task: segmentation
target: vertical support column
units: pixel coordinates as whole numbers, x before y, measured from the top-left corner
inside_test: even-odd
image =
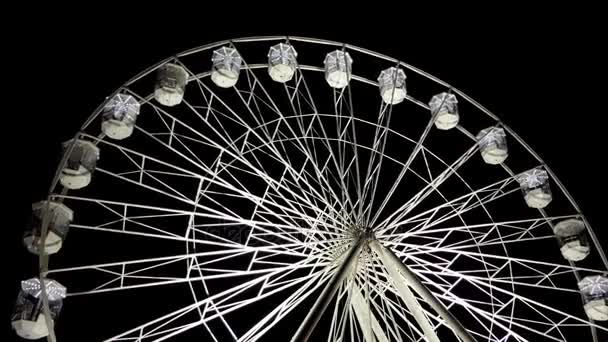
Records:
[[[358,257],[366,239],[362,234],[359,238],[354,240],[353,244],[346,253],[337,270],[330,280],[306,317],[291,340],[293,342],[306,342],[312,334],[316,325],[334,296],[343,280],[344,280],[348,273],[353,271],[353,266]]]
[[[424,313],[422,308],[414,296],[404,278],[400,276],[398,267],[389,255],[385,253],[382,247],[375,240],[370,242],[370,247],[377,253],[392,279],[394,285],[410,312],[422,329],[425,336],[426,341],[433,342],[441,342],[435,332],[433,327]]]
[[[367,303],[359,286],[355,282],[353,285],[353,290],[351,300],[351,305],[353,306],[355,314],[363,331],[364,336],[366,341],[370,342],[374,341],[374,337],[372,333],[376,336],[378,342],[387,342],[389,341],[384,331],[380,325],[376,317]]]
[[[414,310],[422,311],[420,306],[409,289],[408,286],[417,292],[440,316],[459,338],[463,342],[475,342],[475,340],[463,326],[431,292],[426,287],[410,269],[405,265],[401,261],[390,249],[384,247],[378,241],[374,240],[368,244],[380,258],[392,278],[395,285],[409,308],[410,304],[417,307]],[[425,323],[418,322],[426,333],[425,325],[430,325],[427,319],[423,315]],[[439,341],[433,330],[432,336],[426,335],[430,341]],[[408,304],[408,298],[414,300]]]

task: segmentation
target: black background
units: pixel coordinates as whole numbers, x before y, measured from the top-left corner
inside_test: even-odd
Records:
[[[466,17],[440,6],[424,10],[384,8],[382,12],[352,17],[339,10],[319,7],[310,12],[283,5],[283,15],[269,15],[273,8],[270,4],[259,3],[264,16],[227,3],[214,8],[206,6],[190,11],[175,5],[160,7],[148,14],[109,4],[91,6],[76,13],[74,8],[51,8],[21,11],[3,33],[10,49],[5,50],[5,87],[3,101],[6,105],[3,113],[5,146],[4,165],[8,204],[4,213],[8,223],[3,227],[9,273],[3,277],[8,304],[4,307],[3,330],[10,334],[9,318],[19,281],[36,273],[36,260],[21,247],[21,237],[31,202],[44,198],[59,155],[59,144],[72,136],[84,120],[105,97],[124,82],[149,65],[180,51],[217,40],[256,35],[295,35],[319,37],[354,44],[398,58],[444,80],[468,94],[503,119],[544,159],[570,191],[604,244],[608,246],[608,220],[605,215],[607,183],[605,175],[607,106],[605,25],[598,8],[503,8],[469,11]]]

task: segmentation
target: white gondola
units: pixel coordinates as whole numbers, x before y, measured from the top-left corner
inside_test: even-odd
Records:
[[[497,127],[488,127],[488,128],[481,130],[476,137],[478,142],[483,160],[488,164],[495,165],[503,163],[508,156],[508,150],[506,136],[504,129]]]
[[[20,290],[11,320],[12,326],[17,335],[25,339],[32,340],[43,338],[49,335],[48,327],[45,315],[43,309],[41,293],[42,289],[39,278],[33,278],[28,280],[22,281]],[[49,279],[44,280],[48,300],[50,317],[54,321],[60,313],[64,299],[66,295],[66,289],[56,281]]]
[[[522,173],[516,177],[519,183],[527,205],[531,208],[535,208],[539,209],[544,208],[552,201],[552,193],[550,187],[548,174],[541,166]]]
[[[55,201],[43,201],[32,204],[32,209],[31,224],[25,235],[23,240],[25,245],[30,252],[35,254],[39,254],[40,243],[43,223],[45,219],[45,215],[48,215],[48,225],[46,238],[43,245],[44,250],[46,254],[52,254],[56,253],[60,250],[67,235],[70,225],[73,220],[73,211],[63,204]]]
[[[170,63],[167,63],[159,68],[157,72],[157,77],[154,94],[156,101],[165,106],[175,106],[181,103],[185,92],[186,85],[188,81],[188,74],[184,68],[178,65]]]
[[[237,84],[242,63],[242,58],[236,49],[227,47],[221,47],[221,48],[213,51],[211,80],[218,86],[224,88],[229,88]]]
[[[578,284],[580,290],[584,298],[585,302],[584,309],[589,318],[596,321],[608,321],[608,278],[605,276],[595,275],[593,276],[588,276],[582,279]]]
[[[283,43],[280,43],[271,47],[268,54],[268,71],[270,76],[274,81],[282,83],[290,81],[293,77],[295,73],[297,65],[297,53],[291,45]]]
[[[107,102],[103,109],[102,116],[102,132],[112,139],[119,140],[125,139],[130,136],[133,132],[137,117],[140,111],[140,104],[133,96],[125,94],[116,94],[112,99]]]
[[[325,78],[328,84],[333,88],[341,89],[347,86],[350,81],[352,73],[352,59],[348,52],[337,50],[327,54],[324,61],[325,69]]]
[[[586,258],[590,252],[590,246],[586,234],[586,227],[583,221],[578,219],[567,219],[556,224],[553,228],[553,230],[560,243],[560,249],[564,258],[571,261],[580,261]]]
[[[94,169],[99,158],[100,149],[91,142],[78,139],[76,141],[70,140],[63,144],[64,153],[70,153],[64,168],[62,169],[59,180],[62,186],[72,190],[84,188],[90,183]],[[74,144],[73,148],[69,152],[71,144]]]
[[[430,110],[432,115],[436,116],[434,124],[437,128],[443,130],[448,130],[457,126],[459,122],[459,115],[457,103],[458,103],[456,96],[450,93],[443,92],[434,96],[433,96],[429,103]]]
[[[391,67],[382,71],[378,78],[380,93],[383,100],[386,104],[397,104],[402,102],[405,98],[407,94],[406,85],[406,76],[404,71],[395,67]]]

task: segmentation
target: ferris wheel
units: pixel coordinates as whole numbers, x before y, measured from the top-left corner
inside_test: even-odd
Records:
[[[348,44],[312,38],[275,36],[241,38],[213,43],[172,56],[138,74],[104,100],[65,147],[47,199],[32,205],[32,220],[23,242],[40,259],[40,273],[22,282],[11,324],[22,338],[58,341],[78,330],[87,334],[80,340],[133,341],[191,340],[216,341],[548,341],[603,341],[608,335],[608,261],[596,234],[562,183],[533,150],[499,118],[456,88],[400,60]]]

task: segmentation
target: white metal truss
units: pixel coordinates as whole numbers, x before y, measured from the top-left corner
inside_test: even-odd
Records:
[[[214,43],[181,53],[144,71],[115,92],[133,95],[142,106],[133,137],[117,142],[98,132],[101,106],[84,124],[76,137],[95,143],[102,152],[90,186],[69,193],[54,179],[49,198],[63,202],[76,212],[66,244],[90,244],[88,255],[67,255],[49,268],[48,255],[40,255],[41,275],[56,278],[69,289],[65,305],[103,294],[109,298],[123,291],[185,294],[189,302],[161,310],[166,313],[119,332],[98,331],[106,341],[161,341],[184,336],[195,330],[213,340],[260,341],[279,329],[304,340],[312,333],[328,341],[466,341],[565,341],[573,336],[588,336],[596,342],[608,334],[608,327],[586,318],[576,284],[581,275],[607,273],[608,262],[598,238],[561,182],[519,136],[486,109],[451,85],[393,58],[350,45],[310,38],[277,36],[244,38]],[[368,68],[389,64],[414,74],[434,88],[448,90],[470,105],[469,120],[488,126],[499,125],[509,134],[512,158],[529,168],[543,165],[551,177],[554,195],[563,204],[541,210],[526,208],[516,177],[522,165],[508,161],[501,166],[483,165],[473,129],[460,124],[448,135],[436,130],[425,99],[407,95],[404,104],[385,104],[379,96],[376,81],[353,72],[349,86],[335,90],[326,85],[321,65],[297,65],[293,79],[283,84],[271,83],[262,56],[248,55],[248,48],[282,41],[328,53],[327,46],[375,60]],[[593,248],[594,262],[572,263],[562,259],[551,228],[555,222],[575,217],[584,220]],[[190,77],[182,104],[163,108],[145,86],[159,67],[169,62],[183,67]],[[244,60],[236,86],[228,89],[217,88],[210,80],[209,66],[200,63],[210,58],[210,51],[222,46],[235,47]],[[60,340],[49,317],[50,341]],[[235,317],[255,317],[255,321],[240,321]],[[417,125],[402,125],[410,117]],[[322,317],[329,324],[321,325],[314,327]],[[120,308],[120,301],[108,304]],[[569,311],[573,304],[581,310]]]

